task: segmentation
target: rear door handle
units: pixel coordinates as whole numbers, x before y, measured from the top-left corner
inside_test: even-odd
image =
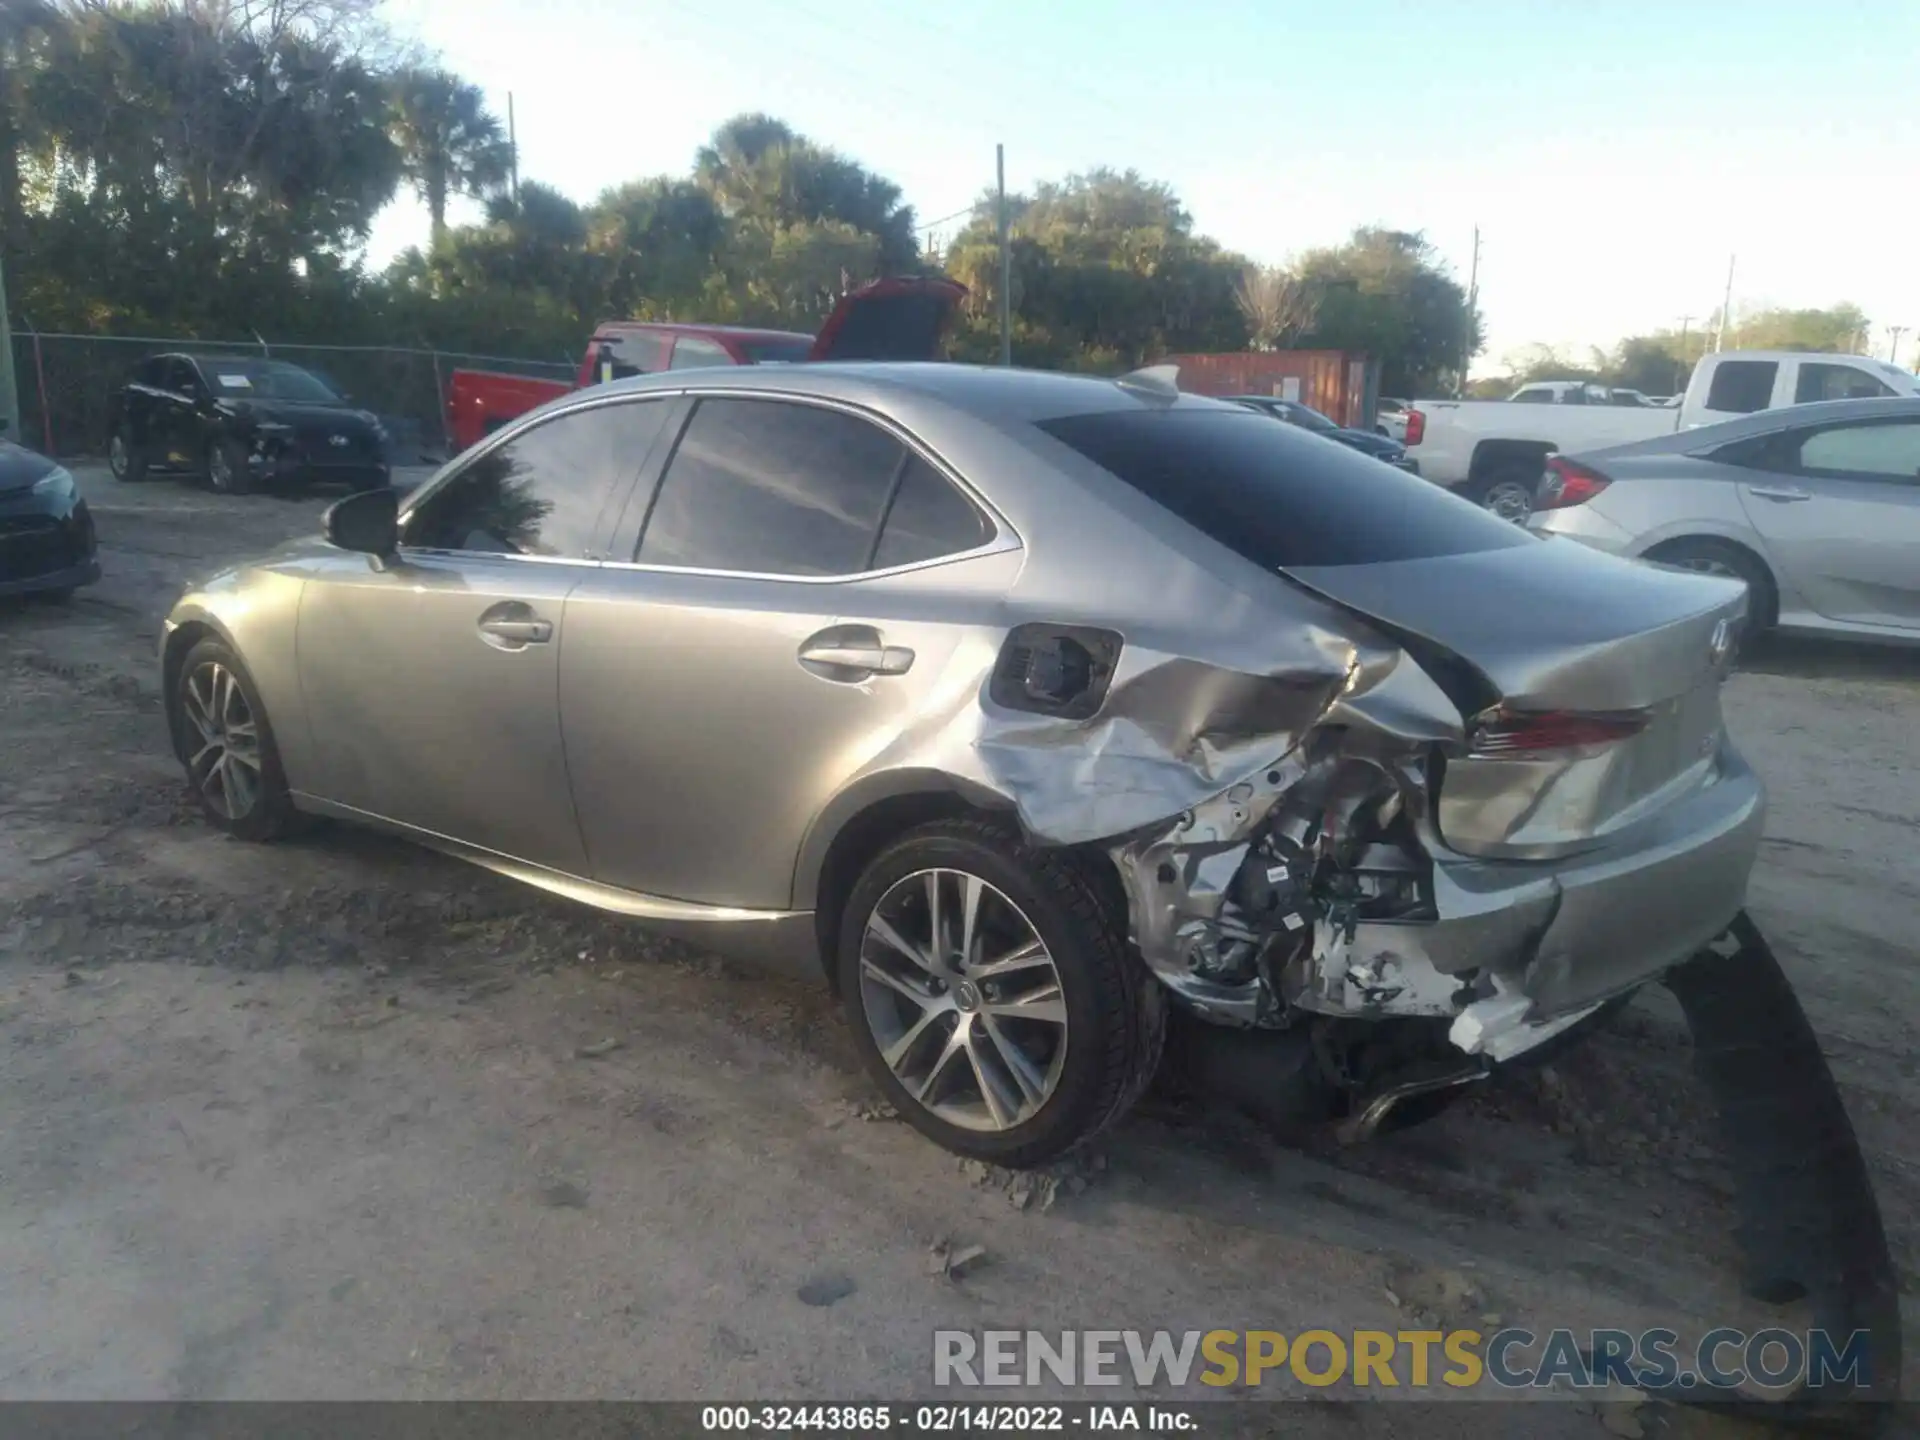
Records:
[[[483,640],[497,649],[516,650],[534,644],[546,644],[552,639],[553,622],[536,617],[531,607],[521,602],[503,602],[488,609],[479,619],[477,628]]]
[[[1790,503],[1811,500],[1812,496],[1810,492],[1797,487],[1785,486],[1768,486],[1750,485],[1747,492],[1754,496],[1780,503]]]
[[[835,627],[812,637],[800,647],[797,657],[803,668],[826,679],[846,681],[876,676],[896,676],[906,674],[914,662],[915,652],[907,647],[885,645],[877,632],[868,627]]]
[[[546,643],[551,639],[552,629],[551,622],[543,620],[522,620],[496,619],[481,622],[482,631],[492,636],[525,644]]]

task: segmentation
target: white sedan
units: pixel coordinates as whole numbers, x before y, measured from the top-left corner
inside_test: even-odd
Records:
[[[1615,553],[1743,579],[1749,587],[1749,628],[1896,642],[1920,641],[1920,397],[1836,401],[1768,411],[1742,419],[1548,462],[1529,527]]]

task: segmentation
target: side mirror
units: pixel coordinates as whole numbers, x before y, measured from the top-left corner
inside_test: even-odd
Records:
[[[353,494],[333,504],[323,515],[322,526],[326,540],[340,549],[382,557],[391,556],[397,548],[398,538],[397,517],[399,496],[389,487]]]

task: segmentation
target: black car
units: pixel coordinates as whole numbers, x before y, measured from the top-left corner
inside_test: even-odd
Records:
[[[375,415],[356,408],[324,379],[292,363],[260,357],[169,354],[145,359],[118,397],[108,459],[115,478],[132,482],[163,468],[206,476],[216,490],[236,494],[267,483],[335,482],[356,491],[383,488],[391,482],[386,435]]]
[[[1302,427],[1411,473],[1418,474],[1418,463],[1408,458],[1403,445],[1381,434],[1340,426],[1327,416],[1305,404],[1280,398],[1256,395],[1228,397],[1232,402]]]
[[[62,599],[78,587],[100,579],[93,521],[69,471],[48,458],[0,439],[0,598],[36,593]]]

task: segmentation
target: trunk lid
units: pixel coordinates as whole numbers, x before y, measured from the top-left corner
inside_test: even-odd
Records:
[[[809,361],[931,361],[938,358],[944,332],[967,287],[944,277],[888,277],[865,284],[842,297],[820,330],[808,357]]]
[[[1494,745],[1444,761],[1435,818],[1446,843],[1471,854],[1543,858],[1591,847],[1712,779],[1722,739],[1719,691],[1746,608],[1739,582],[1617,559],[1571,541],[1551,540],[1512,548],[1379,564],[1288,568],[1294,580],[1402,635],[1417,637],[1409,652],[1430,671],[1462,662],[1486,684],[1462,683],[1460,674],[1434,676],[1466,710],[1487,701],[1487,710],[1518,717],[1571,716],[1579,723],[1554,722],[1556,730],[1577,740],[1588,716],[1625,727],[1620,737],[1519,753]]]

